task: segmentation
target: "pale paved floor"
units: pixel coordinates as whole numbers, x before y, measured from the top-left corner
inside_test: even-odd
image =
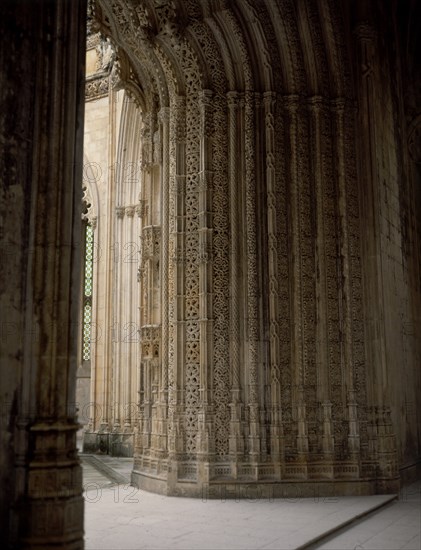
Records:
[[[313,550],[394,550],[401,549],[420,550],[421,546],[420,534],[421,536],[421,481],[403,488],[400,493],[399,498],[378,511],[338,532],[332,537],[310,547]]]
[[[390,496],[312,498],[261,500],[208,500],[185,498],[167,497],[134,489],[127,484],[132,460],[111,457],[81,456],[84,472],[85,502],[85,546],[87,550],[172,549],[179,550],[198,549],[273,549],[282,550],[303,548],[344,550],[385,549],[407,549],[420,550],[420,482],[402,490],[399,500],[390,501]],[[391,502],[378,510],[338,531],[338,527],[370,512],[373,508],[384,505],[387,501]],[[335,534],[312,545],[315,539],[326,534],[335,529]]]

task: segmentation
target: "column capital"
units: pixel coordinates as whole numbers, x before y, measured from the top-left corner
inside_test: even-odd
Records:
[[[122,219],[124,217],[125,211],[125,207],[121,206],[117,206],[115,209],[116,214],[118,219]]]
[[[298,108],[299,102],[299,96],[296,94],[291,94],[289,95],[283,96],[283,99],[285,107],[288,111],[292,112],[296,112]]]
[[[211,105],[211,101],[213,96],[213,91],[211,90],[204,89],[199,92],[199,101],[200,105],[204,107],[209,106]]]
[[[341,97],[339,97],[331,100],[331,102],[330,102],[332,107],[336,112],[341,114],[344,111],[346,103],[346,99]]]
[[[272,110],[276,102],[277,96],[276,92],[268,91],[263,93],[263,103],[267,111],[268,110]]]
[[[167,123],[169,122],[170,114],[170,108],[168,107],[162,107],[158,113],[158,118],[161,123]]]
[[[319,110],[326,106],[326,99],[322,96],[318,95],[314,95],[314,96],[309,97],[307,101],[307,104],[311,111],[312,110]]]
[[[234,109],[234,108],[238,107],[240,96],[239,92],[234,91],[230,91],[226,93],[227,101],[227,102],[230,109]]]

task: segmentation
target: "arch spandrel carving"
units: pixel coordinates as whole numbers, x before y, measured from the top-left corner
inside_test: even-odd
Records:
[[[168,105],[168,96],[167,81],[162,71],[161,65],[157,59],[151,43],[154,35],[153,30],[156,25],[153,19],[153,9],[142,10],[140,6],[133,3],[129,0],[118,0],[111,2],[106,2],[99,0],[95,0],[93,12],[96,23],[104,35],[112,37],[115,43],[128,53],[129,58],[133,63],[135,71],[145,75],[148,83],[141,82],[143,87],[149,87],[160,99],[161,104]],[[136,12],[141,12],[141,18]],[[134,12],[137,17],[132,17]],[[141,23],[136,25],[136,20]]]
[[[273,2],[270,0],[265,0],[267,11],[272,21],[276,37],[284,80],[284,88],[286,94],[292,94],[305,93],[306,88],[305,83],[305,73],[302,47],[300,42],[294,5],[290,0],[282,0],[278,2]]]
[[[329,80],[325,50],[325,46],[320,31],[320,26],[317,2],[311,0],[307,2],[297,1],[300,39],[303,45],[304,53],[304,61],[306,73],[307,89],[311,95],[325,95],[329,93]]]
[[[247,28],[243,31],[251,66],[254,73],[254,89],[260,91],[265,91],[273,89],[273,70],[276,66],[271,63],[268,41],[263,29],[263,23],[265,19],[260,19],[258,9],[255,2],[247,1],[237,3],[237,8],[238,12],[241,16],[242,25]]]

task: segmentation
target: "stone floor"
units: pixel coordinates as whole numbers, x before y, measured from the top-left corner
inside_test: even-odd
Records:
[[[172,549],[273,549],[282,550],[304,548],[346,550],[407,549],[420,550],[420,497],[421,481],[404,488],[397,500],[396,496],[342,497],[259,500],[214,500],[168,497],[135,489],[128,484],[132,460],[105,456],[82,455],[85,495],[85,546],[87,550]]]

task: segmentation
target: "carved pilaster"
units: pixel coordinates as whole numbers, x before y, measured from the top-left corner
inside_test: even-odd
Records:
[[[269,301],[269,324],[270,346],[270,376],[271,394],[270,398],[271,418],[271,438],[270,442],[271,454],[274,461],[279,460],[280,456],[283,451],[282,438],[282,423],[280,377],[280,348],[281,344],[279,334],[279,276],[278,267],[279,263],[278,252],[278,226],[276,196],[275,146],[275,120],[274,116],[276,104],[276,92],[266,92],[263,99],[265,114],[266,177],[267,207],[268,257]]]
[[[329,228],[325,227],[327,216],[335,216],[334,205],[329,203],[332,201],[327,190],[329,184],[328,175],[324,169],[326,163],[324,157],[327,146],[326,141],[331,136],[326,136],[324,129],[327,104],[322,96],[312,96],[307,103],[310,112],[311,138],[314,150],[312,160],[312,169],[315,192],[316,226],[315,268],[316,276],[316,301],[317,305],[316,318],[317,345],[316,350],[316,376],[317,386],[316,395],[318,403],[322,405],[323,417],[321,428],[322,449],[324,453],[330,455],[333,451],[333,429],[329,387],[330,349],[331,343],[329,339],[329,303],[327,259],[329,249],[326,242],[329,237]],[[334,364],[331,368],[335,368]]]
[[[290,268],[291,272],[291,291],[292,295],[291,304],[292,327],[291,340],[291,347],[293,371],[292,380],[293,385],[292,392],[292,400],[296,407],[297,435],[297,446],[299,454],[306,454],[308,447],[308,442],[306,412],[304,391],[303,387],[304,365],[303,349],[304,345],[303,324],[302,278],[301,259],[301,222],[300,187],[298,149],[298,111],[299,107],[298,96],[291,95],[284,97],[284,105],[286,110],[289,138],[289,155],[290,199],[291,227],[290,225],[292,255]]]
[[[322,431],[322,450],[326,458],[328,459],[333,457],[334,449],[334,437],[333,433],[332,412],[332,404],[329,400],[322,403],[323,426]]]
[[[160,355],[161,361],[161,374],[159,382],[159,408],[157,412],[159,420],[160,448],[166,450],[167,407],[168,393],[168,361],[169,319],[168,315],[169,295],[167,282],[169,275],[169,178],[170,133],[169,129],[170,117],[170,110],[166,107],[162,107],[158,114],[160,125],[160,137],[162,144],[162,168],[161,179],[162,185],[161,189],[162,219],[161,248],[160,260],[161,294],[161,351]]]
[[[111,385],[111,401],[114,405],[112,408],[112,432],[117,433],[121,432],[122,423],[120,402],[122,402],[122,389],[121,370],[120,365],[122,361],[122,324],[117,322],[113,327],[114,332],[113,337],[113,360],[115,364]],[[117,281],[113,290],[114,298],[114,314],[117,319],[122,319],[122,279],[121,272],[122,266],[121,258],[122,246],[124,238],[124,218],[126,210],[124,206],[116,206],[115,211],[117,219],[114,236],[115,242],[115,246],[114,250],[115,254],[114,260],[116,269],[120,271]],[[105,429],[104,425],[101,429]]]
[[[258,378],[259,356],[258,349],[259,341],[258,298],[259,292],[257,275],[258,271],[257,264],[257,237],[256,232],[257,228],[256,211],[256,174],[255,157],[256,153],[255,132],[255,94],[251,92],[245,92],[244,120],[245,132],[245,170],[246,202],[245,206],[247,243],[246,244],[247,278],[247,314],[248,348],[247,356],[249,375],[249,413],[250,423],[249,450],[255,461],[260,453],[260,428],[258,386],[259,382]]]
[[[223,95],[216,95],[213,101],[214,107],[213,179],[212,200],[213,225],[218,230],[213,234],[212,245],[212,260],[214,273],[213,286],[214,297],[213,322],[213,339],[214,343],[213,358],[214,377],[212,391],[215,413],[215,451],[219,456],[228,454],[230,422],[229,405],[231,399],[230,370],[230,273],[230,233],[229,223],[230,215],[229,200],[230,194],[228,170],[229,142],[226,100]]]
[[[200,93],[199,104],[201,122],[200,135],[200,160],[198,208],[199,214],[199,308],[200,330],[200,406],[203,407],[201,420],[198,425],[198,452],[208,455],[213,451],[213,417],[210,392],[213,378],[213,328],[212,291],[213,287],[212,244],[213,221],[212,216],[212,180],[213,174],[210,170],[212,166],[212,140],[213,130],[212,125],[213,121],[212,110],[212,91],[204,90]]]
[[[198,450],[198,414],[200,410],[200,366],[201,360],[200,353],[201,349],[200,340],[201,336],[200,303],[200,266],[197,261],[197,252],[199,248],[200,230],[200,221],[198,215],[198,209],[201,159],[200,152],[201,139],[200,126],[200,107],[197,96],[198,90],[194,85],[186,98],[186,119],[185,164],[186,171],[185,188],[185,234],[184,238],[185,248],[184,283],[185,305],[185,347],[183,360],[184,364],[184,388],[185,410],[184,422],[185,434],[185,449],[188,455],[195,454]],[[189,475],[197,477],[197,470],[191,470]]]
[[[230,454],[236,455],[243,452],[243,444],[241,423],[242,405],[240,401],[240,301],[239,290],[240,272],[239,223],[238,200],[238,169],[237,162],[238,154],[237,145],[239,96],[238,92],[228,92],[227,97],[229,112],[229,175],[230,197],[230,224],[231,228],[230,249],[230,277],[231,299],[230,307],[231,381],[231,415],[229,445]]]
[[[355,458],[359,455],[360,443],[358,413],[358,406],[356,398],[353,352],[352,319],[352,289],[350,265],[349,221],[347,188],[345,163],[351,160],[346,158],[345,121],[344,119],[346,103],[344,99],[338,97],[332,104],[335,120],[335,135],[338,182],[338,206],[340,230],[339,239],[340,237],[342,280],[340,302],[341,309],[342,343],[342,349],[344,376],[347,390],[348,426],[348,446],[351,456]]]
[[[351,458],[356,459],[358,458],[360,447],[359,425],[358,418],[358,408],[356,398],[356,394],[355,390],[350,390],[347,397],[348,419],[349,424],[348,433],[348,446]]]
[[[142,118],[143,125],[141,130],[142,144],[142,159],[145,169],[150,169],[149,168],[153,161],[153,114],[149,112],[144,114]]]
[[[169,313],[168,383],[168,442],[169,458],[175,457],[183,452],[184,444],[182,393],[184,389],[185,321],[184,305],[185,301],[184,291],[185,233],[185,178],[186,102],[185,97],[178,96],[173,99],[170,121],[170,194],[169,211],[170,251],[169,278],[168,282],[170,306]],[[176,477],[176,470],[172,475]]]

